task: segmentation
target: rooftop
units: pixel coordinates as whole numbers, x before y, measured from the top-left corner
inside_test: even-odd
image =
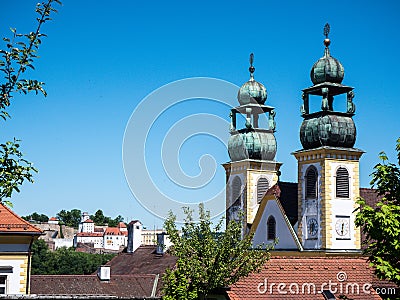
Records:
[[[16,214],[10,209],[4,205],[5,204],[0,203],[0,234],[5,234],[3,233],[10,234],[8,233],[23,234],[31,235],[33,234],[38,235],[42,234],[42,231],[28,222],[23,219]]]
[[[272,258],[265,264],[260,273],[254,273],[234,284],[228,293],[231,299],[251,300],[256,299],[294,299],[294,294],[296,299],[327,299],[322,295],[322,291],[330,289],[329,285],[331,282],[331,290],[336,292],[333,293],[337,300],[340,295],[345,295],[351,299],[381,299],[374,289],[380,283],[373,274],[373,270],[365,257],[277,257]]]

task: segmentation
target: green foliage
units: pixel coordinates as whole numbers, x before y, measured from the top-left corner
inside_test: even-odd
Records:
[[[34,69],[33,63],[37,56],[38,49],[42,41],[42,37],[47,35],[41,33],[41,26],[47,21],[51,20],[50,14],[56,11],[52,5],[54,2],[61,4],[60,0],[49,0],[46,2],[38,3],[36,7],[36,12],[38,16],[36,19],[38,23],[35,31],[24,34],[17,33],[16,28],[11,28],[12,38],[2,38],[6,45],[5,50],[0,50],[1,57],[0,62],[0,72],[4,73],[6,81],[0,85],[0,117],[5,119],[10,116],[5,109],[10,105],[10,101],[13,92],[27,93],[31,91],[42,92],[46,97],[46,93],[43,87],[44,83],[37,80],[21,78],[28,69]]]
[[[376,207],[370,207],[362,197],[357,201],[361,208],[356,217],[356,225],[361,227],[366,236],[366,243],[367,247],[364,252],[369,256],[370,263],[376,268],[375,274],[380,278],[390,280],[400,287],[400,167],[400,137],[397,141],[396,151],[398,152],[398,160],[397,164],[389,163],[385,153],[381,152],[379,156],[382,161],[375,166],[373,170],[371,183],[372,187],[376,189],[378,194],[381,198]]]
[[[4,37],[5,49],[0,49],[0,72],[4,74],[4,81],[0,83],[0,117],[6,120],[9,115],[6,109],[11,104],[10,101],[14,92],[17,92],[25,94],[31,91],[42,92],[46,97],[46,93],[43,87],[44,83],[33,79],[22,78],[28,68],[34,69],[33,63],[35,58],[37,58],[37,53],[42,37],[46,35],[40,32],[42,26],[46,21],[50,20],[50,14],[56,11],[52,6],[53,2],[61,4],[60,0],[49,0],[49,1],[37,4],[36,9],[38,15],[36,31],[25,34],[17,33],[16,28],[11,28],[12,36],[11,38]],[[0,201],[12,207],[12,202],[4,198],[10,198],[14,190],[19,192],[19,186],[26,180],[33,183],[32,172],[37,172],[30,162],[22,158],[23,156],[19,149],[19,141],[14,138],[14,141],[9,141],[0,145]]]
[[[30,215],[24,216],[22,216],[22,218],[28,221],[33,220],[39,222],[48,222],[49,218],[47,215],[43,214],[39,214],[36,212],[35,212]]]
[[[114,220],[113,218],[104,216],[103,211],[100,209],[98,209],[95,213],[95,215],[90,215],[91,221],[92,219],[94,223],[99,226],[108,224],[109,227],[117,227],[118,224],[124,220],[122,216],[120,215],[118,215]]]
[[[171,253],[179,258],[175,268],[167,271],[163,277],[163,291],[165,299],[196,299],[200,297],[206,298],[211,291],[231,285],[251,273],[260,271],[265,262],[269,259],[269,251],[261,250],[261,246],[256,249],[251,249],[253,235],[249,234],[242,238],[241,222],[230,221],[224,233],[220,231],[224,220],[222,218],[216,226],[212,225],[209,211],[205,211],[202,203],[199,207],[199,222],[194,222],[191,209],[183,208],[186,216],[181,235],[176,225],[176,217],[171,211],[164,225],[172,243]]]
[[[10,198],[14,191],[20,192],[19,187],[26,180],[33,183],[33,177],[32,179],[33,172],[37,172],[30,162],[22,158],[23,156],[19,149],[20,146],[17,140],[14,139],[13,143],[9,141],[4,144],[0,144],[0,201],[7,204],[11,206],[11,202],[3,199]]]
[[[60,222],[66,225],[74,228],[78,228],[79,224],[81,220],[81,210],[77,209],[73,209],[70,211],[62,210],[56,215]]]
[[[164,295],[163,300],[173,300],[182,299],[193,300],[198,299],[198,295],[197,290],[193,290],[190,285],[189,279],[182,273],[180,269],[173,270],[167,269],[163,277],[164,287]]]
[[[110,260],[115,254],[92,254],[79,252],[75,252],[73,248],[66,248],[64,247],[52,252],[48,249],[47,245],[43,240],[39,239],[33,243],[32,248],[33,255],[32,256],[32,274],[40,275],[53,274],[61,275],[66,274],[91,274],[96,271],[99,266],[104,264]]]
[[[91,220],[96,224],[94,225],[104,225],[104,221],[105,217],[102,210],[100,209],[98,209],[95,213],[95,215],[90,215]]]

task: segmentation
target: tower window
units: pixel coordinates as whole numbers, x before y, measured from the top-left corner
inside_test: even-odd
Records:
[[[0,276],[0,294],[6,294],[7,290],[6,291],[7,276]]]
[[[306,199],[316,199],[317,197],[317,180],[318,174],[316,169],[314,166],[310,166],[307,170],[305,178],[306,180],[306,194],[305,192]]]
[[[276,236],[276,221],[274,217],[272,216],[271,215],[268,219],[267,224],[267,239],[270,240],[275,240]]]
[[[232,203],[234,203],[240,198],[241,194],[241,186],[242,184],[241,179],[237,176],[233,179],[232,186]]]
[[[267,179],[262,177],[258,180],[257,185],[257,203],[260,204],[263,197],[269,188],[269,183]]]
[[[349,198],[349,174],[346,168],[342,167],[337,168],[336,177],[336,197],[341,198]]]

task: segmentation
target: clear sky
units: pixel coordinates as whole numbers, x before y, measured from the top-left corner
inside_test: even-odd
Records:
[[[112,218],[121,213],[125,220],[140,219],[149,228],[162,225],[162,221],[144,209],[134,197],[125,178],[122,157],[123,136],[130,117],[139,103],[155,90],[173,81],[194,77],[207,77],[221,79],[239,86],[248,80],[248,56],[253,51],[255,55],[255,79],[263,83],[268,91],[267,104],[276,107],[278,153],[277,160],[283,162],[281,180],[295,182],[297,172],[296,161],[290,153],[301,148],[299,138],[301,90],[312,85],[309,75],[312,66],[323,54],[323,27],[327,21],[331,26],[331,55],[340,60],[346,70],[343,84],[355,87],[357,139],[356,146],[367,152],[361,159],[361,186],[369,187],[369,175],[378,160],[378,153],[384,149],[393,160],[395,141],[399,134],[400,61],[398,57],[400,20],[398,16],[400,5],[398,1],[203,1],[137,1],[65,0],[54,20],[44,25],[43,32],[47,34],[39,51],[40,59],[35,63],[36,71],[28,75],[46,83],[48,97],[16,95],[10,109],[11,119],[2,124],[2,141],[16,137],[22,140],[23,151],[39,170],[34,184],[24,184],[21,192],[13,197],[15,211],[22,216],[36,211],[52,216],[62,209],[76,208],[93,213],[99,208]],[[197,202],[224,188],[225,178],[221,164],[229,160],[225,145],[228,135],[229,107],[217,102],[191,99],[162,111],[155,101],[154,108],[161,115],[153,122],[146,141],[137,140],[138,151],[145,149],[146,163],[154,184],[170,197],[184,203],[186,199]],[[19,32],[31,31],[34,27],[36,0],[0,0],[0,36],[10,36],[9,27],[16,27]],[[189,177],[199,175],[202,167],[214,166],[204,192],[202,188],[180,190],[181,185],[171,184],[163,165],[175,158]],[[170,132],[169,139],[183,139],[179,151],[160,155],[168,129],[185,118],[194,116],[199,117],[195,123],[206,128],[202,134],[188,132],[186,137]],[[217,130],[226,132],[216,137],[209,133],[207,117],[225,120]],[[145,195],[149,186],[135,186]],[[160,199],[150,199],[154,207],[160,206]],[[142,114],[142,124],[146,124],[146,115]]]

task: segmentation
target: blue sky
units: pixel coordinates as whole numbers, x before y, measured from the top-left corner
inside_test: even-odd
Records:
[[[122,158],[123,136],[131,114],[142,100],[153,91],[173,81],[193,77],[208,77],[221,79],[240,86],[248,79],[248,56],[252,51],[255,55],[255,78],[266,86],[268,93],[267,104],[276,107],[278,153],[277,160],[283,162],[281,180],[296,181],[296,161],[290,153],[301,148],[299,138],[301,90],[311,85],[309,74],[311,67],[323,54],[323,26],[328,21],[331,26],[331,55],[340,60],[345,69],[344,84],[355,87],[356,123],[358,133],[356,146],[367,152],[361,159],[361,186],[369,187],[369,175],[377,161],[377,154],[384,149],[393,160],[395,141],[399,134],[399,105],[400,85],[398,51],[399,5],[397,1],[251,1],[203,1],[196,3],[188,1],[91,1],[66,0],[53,21],[45,24],[43,31],[48,35],[39,51],[40,59],[35,63],[36,71],[28,75],[45,82],[49,97],[16,95],[9,111],[13,118],[2,124],[2,139],[20,138],[27,158],[39,169],[35,184],[25,184],[20,194],[13,196],[14,210],[21,215],[37,212],[55,215],[59,210],[76,208],[93,213],[100,207],[109,216],[123,215],[126,220],[139,219],[148,227],[160,226],[162,221],[144,209],[133,196],[125,179]],[[211,114],[228,120],[228,107],[212,103],[198,103],[194,100],[167,110],[156,122],[150,135],[157,138],[148,144],[147,156],[154,152],[148,162],[153,179],[170,197],[185,197],[198,201],[207,196],[201,189],[183,193],[171,186],[162,170],[159,155],[160,140],[166,133],[165,129],[182,118],[198,113]],[[205,152],[214,158],[216,171],[209,185],[217,190],[224,186],[224,172],[220,164],[230,160],[223,143],[212,137],[200,135],[186,141],[177,155],[183,170],[192,177],[199,173],[199,159]],[[0,36],[9,36],[9,27],[16,27],[19,32],[31,31],[34,27],[36,1],[24,0],[2,0],[0,14]],[[138,140],[138,148],[144,144]]]

